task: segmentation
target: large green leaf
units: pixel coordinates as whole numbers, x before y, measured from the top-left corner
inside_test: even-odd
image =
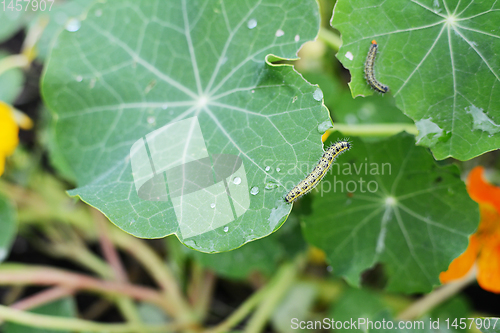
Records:
[[[1,195],[0,196],[0,255],[0,262],[4,261],[8,255],[13,241],[16,235],[16,226],[15,213],[14,209],[8,200],[8,199]]]
[[[430,147],[436,158],[443,159],[450,156],[464,161],[500,147],[500,63],[497,58],[500,53],[500,37],[497,24],[500,20],[500,2],[488,0],[467,0],[463,1],[447,0],[390,0],[386,1],[364,0],[339,0],[336,5],[332,25],[342,33],[343,44],[337,56],[344,66],[350,70],[352,77],[350,85],[353,96],[372,94],[363,73],[365,59],[372,40],[377,39],[379,50],[375,63],[376,75],[381,82],[388,85],[400,109],[414,120],[420,132],[417,143]]]
[[[235,279],[245,279],[252,273],[257,271],[266,275],[272,275],[277,269],[280,263],[287,259],[293,260],[294,256],[301,252],[305,249],[306,245],[301,233],[298,218],[295,214],[291,214],[285,225],[273,234],[268,237],[256,240],[232,251],[214,254],[201,253],[197,251],[187,250],[192,252],[194,258],[204,266],[213,269],[218,275]]]
[[[307,240],[325,251],[335,273],[346,277],[349,282],[358,286],[361,273],[378,262],[384,262],[388,277],[388,289],[411,293],[428,291],[439,282],[438,275],[448,267],[449,263],[466,249],[469,235],[476,229],[479,220],[478,205],[469,198],[457,167],[453,166],[439,167],[425,148],[415,146],[414,137],[404,133],[376,143],[364,143],[357,139],[353,140],[353,148],[339,159],[338,164],[334,164],[331,172],[319,186],[319,191],[313,202],[313,214],[305,219],[303,229]]]
[[[115,1],[93,5],[80,22],[73,21],[58,37],[48,61],[42,84],[43,97],[56,118],[55,134],[58,146],[77,178],[78,188],[70,192],[105,213],[111,221],[124,230],[139,237],[155,238],[174,233],[188,246],[208,253],[234,249],[249,241],[265,236],[280,227],[292,207],[283,202],[284,194],[304,176],[298,166],[315,161],[321,154],[319,124],[331,121],[323,104],[321,90],[307,83],[289,66],[271,66],[265,62],[266,55],[271,54],[284,58],[294,58],[301,43],[314,38],[318,30],[318,8],[315,1],[255,0],[245,2],[203,1]],[[130,161],[148,166],[149,158],[192,160],[190,151],[174,151],[179,142],[186,147],[197,142],[205,146],[204,155],[230,154],[242,160],[243,167],[236,176],[225,179],[226,193],[210,200],[205,197],[217,192],[195,191],[192,199],[184,195],[168,201],[148,201],[139,197]],[[172,123],[167,136],[148,151],[143,144],[145,135]],[[171,182],[174,177],[167,176],[167,181],[159,176],[158,183]],[[187,132],[179,124],[194,124]],[[144,158],[136,158],[135,152],[144,152]],[[161,200],[169,196],[163,194],[152,197]],[[228,203],[227,194],[230,190],[233,201]]]

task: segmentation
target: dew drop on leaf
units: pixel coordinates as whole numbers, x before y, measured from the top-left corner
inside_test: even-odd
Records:
[[[319,88],[318,88],[314,91],[313,96],[313,98],[317,101],[321,101],[323,98],[323,93],[321,89]]]
[[[255,195],[257,195],[259,192],[259,188],[257,187],[252,187],[250,193],[250,194]]]
[[[250,29],[252,29],[256,27],[257,25],[257,20],[255,19],[250,19],[247,24],[247,27]]]
[[[66,30],[70,32],[75,32],[79,30],[81,26],[81,22],[78,20],[74,18],[73,18],[69,20],[66,25]]]

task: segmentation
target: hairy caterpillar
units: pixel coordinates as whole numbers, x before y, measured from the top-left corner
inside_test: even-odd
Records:
[[[365,77],[369,85],[375,90],[382,93],[385,93],[389,91],[389,87],[377,81],[375,77],[374,70],[374,66],[375,58],[378,48],[378,46],[375,40],[373,40],[369,50],[365,64]]]
[[[303,195],[311,191],[326,174],[336,157],[351,148],[351,144],[345,140],[341,140],[343,141],[338,141],[332,145],[326,150],[321,158],[318,163],[310,174],[296,186],[291,190],[288,193],[285,197],[285,200],[287,203],[291,203],[295,201]]]

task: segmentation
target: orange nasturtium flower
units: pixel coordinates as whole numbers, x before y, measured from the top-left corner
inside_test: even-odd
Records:
[[[0,175],[3,175],[5,164],[5,158],[13,153],[19,141],[18,136],[19,128],[28,129],[32,127],[32,120],[26,116],[0,100]]]
[[[500,293],[500,187],[495,186],[488,183],[483,179],[484,168],[479,166],[471,171],[467,179],[467,190],[471,198],[479,204],[481,220],[478,230],[470,238],[469,245],[465,252],[454,260],[450,265],[447,271],[440,273],[440,282],[445,283],[463,277],[472,267],[476,262],[477,266],[477,280],[479,285],[484,289],[491,292]]]

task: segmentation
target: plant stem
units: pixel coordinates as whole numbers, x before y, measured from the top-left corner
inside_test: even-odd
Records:
[[[282,298],[292,285],[295,280],[296,274],[296,265],[288,263],[280,267],[280,269],[276,275],[270,283],[271,287],[269,291],[253,315],[250,319],[244,333],[256,333],[261,332],[274,310],[281,300]]]
[[[109,236],[108,223],[103,214],[92,208],[92,215],[97,226],[100,244],[102,253],[112,270],[112,280],[121,283],[127,283],[128,281],[127,275],[116,249]],[[129,297],[121,296],[117,298],[116,303],[126,320],[133,323],[142,325],[142,321],[135,305]]]
[[[54,287],[40,292],[36,294],[25,298],[11,305],[10,304],[10,308],[21,310],[28,310],[47,303],[72,295],[74,291],[70,289],[62,287]],[[3,322],[0,318],[0,326]]]
[[[477,270],[475,266],[464,277],[455,281],[448,283],[426,295],[415,302],[396,317],[400,320],[410,320],[421,317],[421,316],[459,292],[468,285],[476,280],[476,276]]]
[[[23,310],[28,310],[39,306],[45,304],[55,301],[68,296],[73,295],[74,290],[68,288],[56,286],[42,291],[36,294],[23,299],[9,306],[14,309]]]
[[[5,72],[11,69],[18,68],[23,68],[29,65],[30,63],[28,58],[24,55],[10,55],[0,60],[0,76]]]
[[[386,136],[391,136],[404,131],[408,132],[410,134],[417,135],[418,131],[415,125],[411,124],[403,123],[396,123],[388,124],[384,123],[380,124],[363,124],[353,125],[347,124],[335,123],[333,128],[329,129],[328,132],[338,131],[346,135],[353,136],[369,137]]]
[[[53,316],[43,315],[20,311],[16,309],[12,309],[4,305],[0,305],[0,318],[10,322],[14,322],[26,326],[56,330],[66,330],[80,332],[84,331],[91,332],[111,332],[116,333],[136,331],[143,332],[171,332],[179,329],[178,325],[144,326],[132,324],[105,324],[84,320],[72,318],[64,318]]]
[[[318,38],[318,39],[322,41],[335,51],[337,52],[341,46],[342,45],[342,41],[339,35],[332,31],[327,29],[328,28],[321,27],[319,31]]]
[[[228,318],[218,325],[205,332],[207,333],[217,333],[228,332],[231,328],[235,326],[243,320],[267,295],[271,288],[271,284],[267,284],[267,285],[257,291],[250,296],[244,303],[240,305],[238,309],[231,314]]]
[[[117,246],[130,254],[138,260],[151,275],[162,289],[165,291],[165,296],[173,304],[176,311],[176,318],[181,322],[192,322],[194,318],[188,303],[182,294],[176,280],[173,275],[168,266],[150,247],[146,245],[144,241],[128,235],[122,231],[115,229],[110,233],[110,237]]]
[[[197,317],[199,321],[203,321],[206,316],[212,297],[216,277],[214,273],[208,270],[204,269],[197,263],[193,263],[191,271],[192,271],[192,277],[189,285],[188,292],[190,302]]]
[[[157,291],[150,288],[123,283],[119,283],[100,280],[86,275],[69,272],[59,269],[49,268],[49,267],[3,264],[0,270],[0,285],[57,285],[71,289],[89,291],[112,296],[120,296],[127,295],[138,300],[150,302],[162,308],[169,314],[175,313],[175,311],[169,303]]]

